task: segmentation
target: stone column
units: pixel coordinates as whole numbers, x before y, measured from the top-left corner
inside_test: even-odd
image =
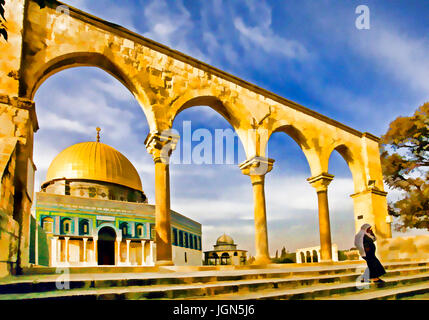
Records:
[[[329,212],[328,197],[327,192],[328,186],[332,180],[333,180],[334,176],[327,173],[323,173],[319,175],[308,179],[307,179],[312,186],[316,189],[317,193],[318,200],[319,220],[319,227],[321,250],[321,262],[328,262],[332,261],[332,247],[330,225]]]
[[[141,240],[141,252],[142,260],[141,264],[142,266],[146,265],[145,256],[145,240]]]
[[[93,238],[93,262],[96,266],[98,263],[98,238],[99,237],[95,236]]]
[[[122,239],[118,239],[117,238],[116,243],[115,265],[119,265],[121,264],[120,247],[120,246]]]
[[[83,238],[83,263],[86,264],[87,262],[87,242],[88,238]]]
[[[150,265],[154,265],[153,250],[153,241],[150,240],[149,243],[150,244],[149,251],[148,263],[146,264]]]
[[[132,240],[127,239],[126,242],[127,247],[126,256],[126,264],[129,265],[130,263],[130,241]]]
[[[170,192],[169,169],[169,158],[177,143],[179,136],[164,132],[150,133],[146,139],[145,144],[148,152],[152,154],[155,165],[155,200],[156,204],[155,211],[155,228],[156,234],[155,238],[156,244],[156,265],[173,265],[172,256],[171,230],[170,215]]]
[[[268,244],[265,197],[264,186],[264,179],[266,173],[272,170],[274,160],[263,157],[258,157],[256,156],[240,164],[240,168],[243,174],[249,175],[250,177],[253,188],[254,206],[255,228],[255,247],[256,251],[255,264],[266,264],[270,263]]]
[[[65,263],[68,263],[69,261],[69,246],[68,241],[69,243],[69,237],[65,237]]]
[[[50,265],[51,267],[55,267],[57,264],[57,249],[58,237],[52,237],[51,240],[51,254]]]

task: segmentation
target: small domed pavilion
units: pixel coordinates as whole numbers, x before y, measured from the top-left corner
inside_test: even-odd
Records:
[[[205,258],[205,265],[245,265],[247,262],[247,250],[237,249],[237,245],[232,238],[224,233],[217,240],[213,250],[204,252]]]

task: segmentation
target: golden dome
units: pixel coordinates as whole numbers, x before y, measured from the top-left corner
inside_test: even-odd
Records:
[[[231,245],[229,244],[233,245],[234,243],[233,239],[229,236],[225,234],[224,234],[218,238],[216,242],[217,245],[222,245],[226,244]]]
[[[70,146],[57,155],[50,165],[48,169],[46,178],[47,182],[57,179],[79,179],[100,181],[117,184],[141,191],[142,187],[141,181],[137,171],[130,161],[122,154],[113,148],[101,142],[84,142]]]

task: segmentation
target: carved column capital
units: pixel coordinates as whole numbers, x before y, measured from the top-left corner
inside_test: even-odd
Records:
[[[245,161],[239,165],[239,167],[243,174],[251,176],[259,176],[259,180],[263,181],[265,174],[271,171],[273,167],[273,165],[275,161],[274,159],[267,158],[265,157],[255,156]],[[254,181],[257,182],[259,181]]]
[[[149,153],[152,154],[155,163],[160,162],[167,164],[169,163],[169,159],[173,150],[175,149],[180,136],[179,136],[168,131],[161,132],[150,132],[145,141],[145,145]]]
[[[314,177],[311,177],[306,180],[315,188],[317,192],[322,192],[327,191],[327,189],[332,180],[333,180],[334,176],[328,173],[321,173],[321,174]]]

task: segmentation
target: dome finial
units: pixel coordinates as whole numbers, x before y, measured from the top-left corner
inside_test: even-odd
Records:
[[[100,131],[101,131],[100,127],[98,127],[96,128],[97,134],[97,142],[100,142]]]

